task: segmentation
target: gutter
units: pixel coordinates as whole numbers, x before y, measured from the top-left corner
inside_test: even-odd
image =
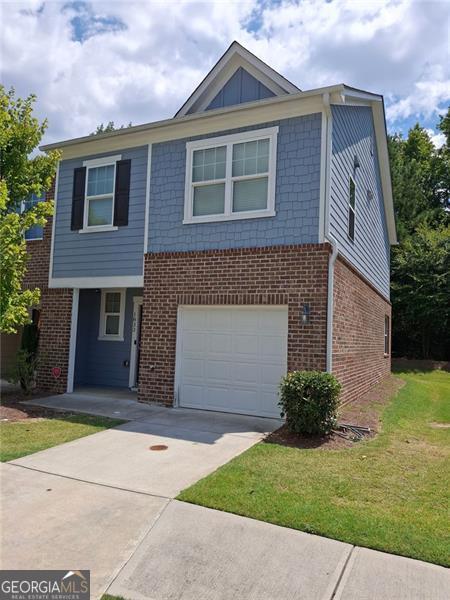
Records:
[[[330,216],[331,162],[332,140],[332,114],[330,104],[330,94],[327,92],[322,95],[324,105],[326,128],[326,143],[325,166],[325,206],[324,239],[329,242],[332,248],[332,252],[328,264],[327,311],[326,353],[326,371],[332,373],[333,337],[333,324],[334,302],[333,292],[334,290],[334,267],[339,251],[338,241],[330,234]]]

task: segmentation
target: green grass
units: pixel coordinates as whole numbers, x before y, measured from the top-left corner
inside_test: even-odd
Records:
[[[179,495],[180,500],[234,513],[367,547],[450,566],[450,538],[448,524],[450,500],[450,429],[430,427],[432,423],[450,423],[450,374],[439,371],[398,374],[406,383],[382,413],[382,432],[375,438],[350,448],[336,450],[291,448],[268,443],[260,443]]]
[[[0,423],[0,462],[10,461],[24,456],[110,428],[123,423],[123,421],[101,417],[85,415],[80,414],[49,419],[30,419],[21,421]]]

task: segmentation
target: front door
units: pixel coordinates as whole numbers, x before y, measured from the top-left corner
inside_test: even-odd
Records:
[[[139,359],[141,335],[142,311],[143,299],[140,295],[133,297],[133,309],[132,332],[131,350],[130,359],[130,368],[129,387],[132,389],[137,389],[139,373]]]

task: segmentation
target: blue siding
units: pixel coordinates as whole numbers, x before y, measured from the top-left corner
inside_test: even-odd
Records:
[[[372,115],[371,107],[355,107],[333,106],[332,173],[331,187],[330,228],[332,234],[338,240],[341,252],[385,297],[389,298],[389,269],[390,249],[387,231]],[[356,182],[356,204],[355,235],[354,242],[347,236],[348,214],[349,182],[350,175]],[[353,166],[355,154],[361,166],[355,170]],[[367,193],[369,189],[373,194],[373,199],[369,199]]]
[[[240,67],[227,82],[207,107],[206,110],[230,106],[271,97],[276,95],[272,91],[241,67]]]
[[[152,164],[150,194],[149,235],[149,252],[170,251],[183,251],[240,247],[257,247],[276,245],[318,242],[320,167],[321,114],[314,114],[230,131],[214,133],[209,137],[279,125],[275,206],[276,216],[257,219],[247,219],[214,223],[182,224],[184,213],[186,154],[186,139],[154,144],[152,150]]]
[[[144,229],[147,165],[147,146],[125,150],[109,152],[104,154],[63,161],[60,166],[57,201],[53,265],[52,277],[78,277],[101,276],[142,275],[143,261]],[[129,217],[129,224],[114,231],[83,234],[76,231],[70,231],[73,181],[74,169],[81,166],[84,160],[118,154],[124,159],[131,159],[131,171]]]
[[[129,379],[129,367],[125,367],[123,362],[130,359],[131,337],[133,306],[133,296],[142,296],[142,289],[128,289],[126,295],[126,301],[124,327],[124,342],[98,340],[100,312],[101,290],[80,290],[75,371],[75,385],[96,385],[122,387],[128,387]]]

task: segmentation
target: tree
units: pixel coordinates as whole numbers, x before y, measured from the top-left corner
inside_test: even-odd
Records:
[[[446,142],[439,150],[434,147],[427,131],[417,124],[410,130],[406,139],[398,135],[392,136],[389,141],[389,147],[394,199],[399,245],[391,249],[391,280],[393,312],[393,350],[395,354],[423,358],[448,359],[449,347],[446,328],[450,325],[448,300],[450,292],[450,266],[449,262],[450,246],[450,213],[448,209],[450,193],[450,108],[446,116],[442,117],[438,126],[446,137]]]
[[[35,95],[30,95],[26,99],[16,98],[14,88],[7,91],[0,85],[0,244],[1,262],[0,305],[0,331],[4,333],[15,333],[19,327],[30,321],[29,309],[40,302],[40,290],[36,288],[31,290],[23,289],[23,281],[26,271],[27,256],[26,251],[25,232],[34,225],[44,226],[53,209],[53,203],[48,201],[39,203],[25,211],[21,210],[22,202],[33,194],[39,195],[50,189],[60,155],[54,151],[45,155],[39,154],[30,157],[40,142],[47,127],[47,121],[40,122],[33,115],[33,106],[36,100]]]
[[[403,354],[428,358],[445,358],[449,347],[447,333],[450,326],[450,226],[441,225],[436,228],[431,228],[424,223],[417,228],[414,235],[408,236],[395,251],[392,267],[392,298],[395,329],[395,347]]]
[[[114,123],[114,121],[109,121],[105,126],[102,122],[101,124],[97,126],[96,130],[89,135],[96,135],[105,133],[109,133],[118,129],[123,129],[127,127],[131,127],[133,123],[129,122],[127,126],[123,125],[119,126],[121,127],[116,127]]]

